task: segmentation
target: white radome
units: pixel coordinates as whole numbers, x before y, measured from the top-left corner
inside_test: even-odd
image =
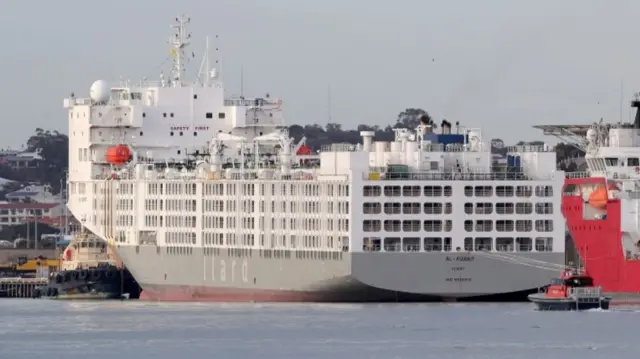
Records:
[[[107,82],[103,80],[97,80],[91,85],[90,90],[90,97],[93,101],[98,102],[103,102],[108,100],[110,96],[110,88]]]

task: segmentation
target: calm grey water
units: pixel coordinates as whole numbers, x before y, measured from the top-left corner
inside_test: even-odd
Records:
[[[329,358],[334,359],[477,358],[508,359],[561,358],[637,358],[640,353],[640,309],[620,308],[611,311],[567,312],[537,312],[528,304],[347,305],[165,304],[138,302],[73,302],[2,299],[0,303],[0,358],[77,358],[108,359],[121,358],[188,359],[192,358],[299,359]]]

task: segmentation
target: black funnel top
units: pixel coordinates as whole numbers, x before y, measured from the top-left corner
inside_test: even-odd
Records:
[[[636,108],[636,112],[633,127],[636,128],[640,128],[640,100],[639,98],[635,98],[635,99],[631,101],[631,107]]]

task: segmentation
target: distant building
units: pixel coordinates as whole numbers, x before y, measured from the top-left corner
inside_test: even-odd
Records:
[[[50,190],[51,190],[50,186],[29,185],[20,189],[6,194],[5,197],[7,201],[12,203],[25,202],[54,203],[58,204],[61,203],[61,199],[60,194],[56,195],[53,195]]]
[[[0,227],[23,224],[32,219],[42,219],[55,216],[55,214],[60,214],[60,212],[55,210],[55,208],[63,204],[49,203],[0,203]]]
[[[0,150],[0,165],[6,165],[10,167],[15,170],[22,169],[34,168],[38,168],[41,164],[43,160],[42,156],[38,153],[34,152],[26,152],[15,150],[8,149]]]
[[[65,214],[65,204],[55,203],[14,203],[0,202],[0,230],[7,226],[18,225],[36,222],[56,228],[62,229],[66,224],[70,230],[80,226],[77,221],[67,210]]]

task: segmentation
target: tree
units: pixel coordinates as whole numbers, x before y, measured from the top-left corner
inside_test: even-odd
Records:
[[[400,112],[397,118],[395,128],[405,128],[413,130],[413,129],[417,128],[421,121],[426,123],[430,125],[434,128],[438,127],[433,121],[430,115],[424,110],[420,108],[408,108],[401,112]]]
[[[45,185],[50,185],[52,191],[56,193],[60,191],[60,184],[61,180],[65,180],[65,176],[68,166],[68,137],[56,131],[43,130],[42,128],[37,128],[34,134],[27,140],[26,147],[26,151],[36,153],[42,157],[42,161],[37,168],[30,168],[15,170],[5,165],[0,165],[0,177],[20,182],[36,182]]]

